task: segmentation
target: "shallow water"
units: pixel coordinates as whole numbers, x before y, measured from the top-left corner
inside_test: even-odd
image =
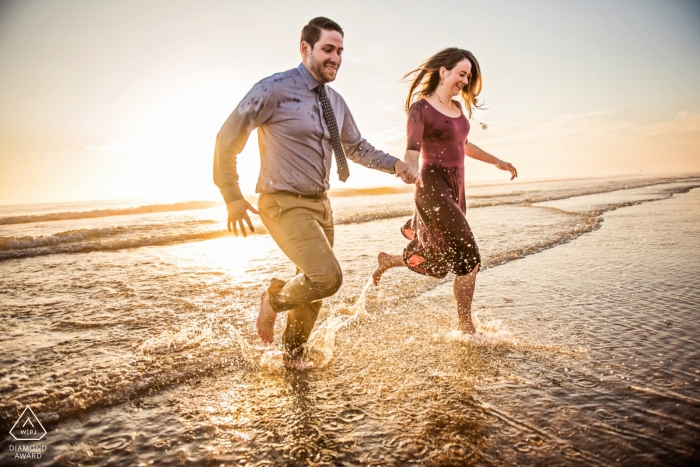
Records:
[[[2,359],[0,420],[10,428],[25,405],[29,404],[48,428],[42,464],[199,464],[376,465],[692,464],[699,459],[700,413],[699,375],[700,251],[700,189],[700,179],[589,180],[472,188],[468,216],[487,268],[478,275],[475,305],[481,332],[469,339],[454,332],[456,321],[450,280],[440,281],[396,269],[386,273],[380,286],[365,288],[378,251],[399,253],[405,242],[398,229],[405,219],[389,217],[410,210],[410,194],[334,198],[338,255],[345,275],[343,289],[325,304],[308,352],[320,368],[302,375],[281,370],[279,336],[285,318],[278,320],[276,344],[264,347],[255,337],[253,323],[260,294],[270,277],[291,275],[294,270],[267,235],[203,237],[203,241],[158,240],[139,248],[95,248],[89,253],[60,254],[55,251],[0,262]],[[222,230],[217,209],[3,225],[2,238],[53,236],[60,232],[124,226],[123,239],[151,238],[166,228],[175,236],[192,231],[182,220],[210,221],[213,230]],[[1,446],[0,463],[13,462],[8,435]]]

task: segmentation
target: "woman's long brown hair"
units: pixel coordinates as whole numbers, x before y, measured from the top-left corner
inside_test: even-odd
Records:
[[[472,53],[466,50],[452,47],[444,49],[427,59],[416,69],[404,75],[404,79],[415,74],[410,87],[405,106],[407,113],[414,102],[431,94],[436,90],[440,81],[439,71],[441,67],[451,70],[456,64],[465,59],[469,60],[472,67],[468,85],[462,89],[460,95],[470,118],[474,109],[480,107],[477,98],[482,88],[482,77],[478,62]]]

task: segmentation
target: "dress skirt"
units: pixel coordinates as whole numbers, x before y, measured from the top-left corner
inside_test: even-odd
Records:
[[[464,168],[459,166],[452,167],[435,164],[426,164],[420,169],[424,187],[416,187],[415,198],[416,209],[413,217],[401,229],[404,236],[410,241],[403,253],[403,259],[408,268],[418,273],[443,279],[448,273],[459,275],[468,275],[481,261],[479,250],[465,215],[466,211],[464,176]]]

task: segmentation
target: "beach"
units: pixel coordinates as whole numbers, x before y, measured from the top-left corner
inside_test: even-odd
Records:
[[[224,204],[200,202],[143,206],[132,202],[0,206],[0,301],[2,348],[0,424],[9,430],[28,404],[47,429],[42,459],[21,461],[8,447],[17,443],[8,435],[1,441],[0,464],[46,465],[696,465],[700,453],[700,177],[676,175],[476,184],[467,186],[467,215],[483,259],[473,303],[479,329],[475,337],[459,334],[450,277],[438,280],[397,268],[386,272],[377,288],[369,284],[379,251],[399,255],[406,243],[399,229],[412,213],[412,192],[387,190],[330,193],[336,227],[335,251],[345,275],[341,291],[325,302],[307,350],[317,368],[303,374],[282,369],[280,336],[287,317],[279,316],[274,345],[262,345],[254,329],[260,299],[271,278],[289,279],[295,271],[255,217],[256,232],[243,239],[226,232]]]

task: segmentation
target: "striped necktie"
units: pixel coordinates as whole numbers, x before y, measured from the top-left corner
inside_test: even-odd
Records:
[[[330,133],[331,142],[337,165],[339,178],[341,181],[345,182],[349,176],[349,170],[346,158],[340,139],[336,120],[328,97],[324,85],[319,85],[316,89],[317,93],[318,93],[324,116]]]

